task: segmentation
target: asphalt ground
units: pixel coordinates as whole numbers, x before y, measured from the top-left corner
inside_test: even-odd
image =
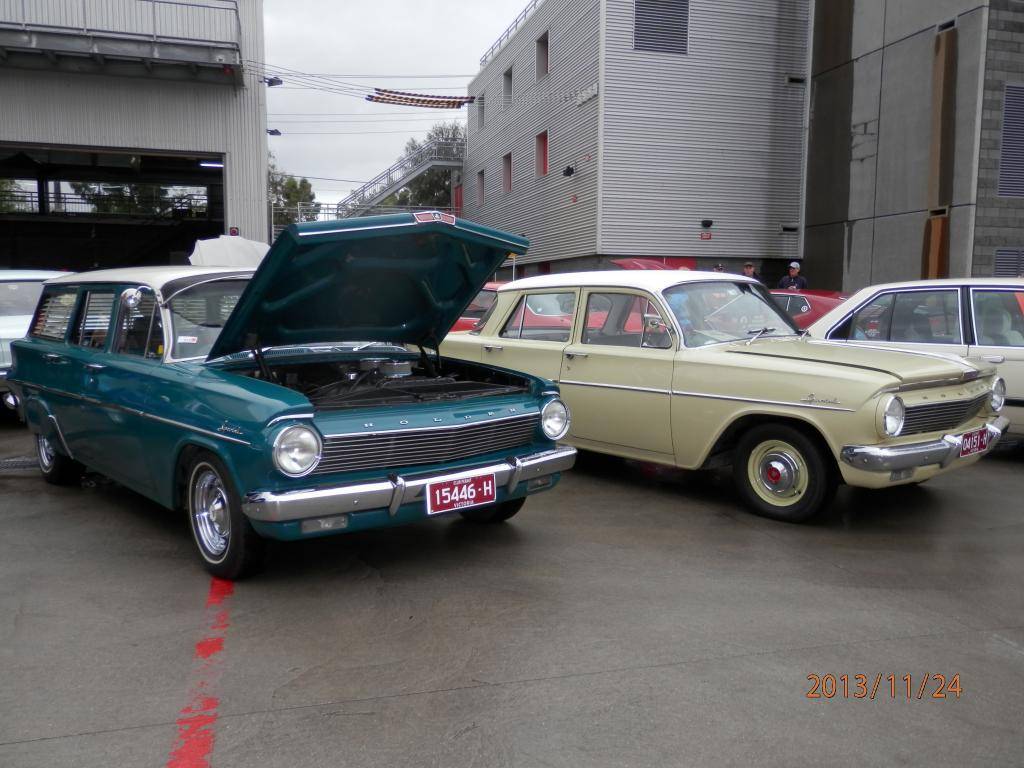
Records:
[[[45,485],[31,469],[0,470],[0,766],[283,766],[751,766],[1024,765],[1024,452],[1017,449],[918,487],[879,492],[842,488],[832,509],[814,525],[792,526],[755,518],[740,509],[727,477],[650,472],[623,462],[586,455],[555,491],[534,498],[510,524],[481,527],[456,519],[275,547],[264,574],[234,586],[212,583],[196,560],[184,519],[98,477],[68,490]],[[29,454],[28,434],[9,421],[0,426],[0,459]],[[810,675],[821,675],[820,698],[808,698]]]

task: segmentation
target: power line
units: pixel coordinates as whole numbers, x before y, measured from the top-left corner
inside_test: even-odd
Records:
[[[272,122],[276,125],[281,124],[326,124],[343,123],[361,125],[380,122],[385,123],[416,122],[439,122],[438,118],[434,117],[427,117],[425,118],[405,118],[390,120],[371,119],[369,120],[345,120],[325,119],[327,120],[313,119],[308,120],[300,119],[282,119],[278,118],[268,119],[268,122]],[[452,120],[459,120],[457,117]]]
[[[325,181],[329,181],[345,183],[364,184],[368,182],[362,180],[358,180],[313,176],[298,174],[294,174],[277,171],[275,171],[276,175],[284,176],[301,179],[301,178]]]
[[[372,135],[395,134],[403,134],[408,135],[412,133],[421,133],[426,132],[430,129],[418,129],[414,130],[380,131],[346,132],[323,132],[301,131],[283,131],[281,136],[310,135]]]

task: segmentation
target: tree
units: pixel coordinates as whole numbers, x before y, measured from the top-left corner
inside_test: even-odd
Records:
[[[446,168],[434,168],[414,178],[405,186],[381,202],[381,206],[404,206],[447,207],[451,205],[451,170]],[[421,149],[432,141],[460,142],[465,140],[465,127],[460,121],[436,123],[429,131],[423,143],[413,137],[406,144],[403,157],[408,157]]]
[[[274,157],[271,152],[268,169],[268,191],[273,210],[274,225],[286,225],[301,221],[316,221],[320,209],[320,203],[315,202],[315,194],[309,181],[304,177],[300,179],[279,171]],[[303,208],[299,209],[301,203]]]
[[[167,212],[174,205],[174,199],[170,196],[168,188],[157,184],[70,182],[73,192],[93,206],[96,213],[144,215],[160,215]]]
[[[0,213],[14,212],[17,206],[12,194],[18,190],[16,182],[12,179],[0,178]]]

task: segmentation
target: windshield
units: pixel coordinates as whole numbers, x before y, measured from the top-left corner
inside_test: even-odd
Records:
[[[664,291],[666,300],[679,322],[686,346],[691,347],[758,337],[794,335],[798,332],[787,317],[783,315],[764,289],[758,285],[723,281],[683,284]]]
[[[226,320],[236,305],[248,282],[242,278],[203,283],[182,291],[169,302],[169,309],[171,317],[172,345],[171,356],[176,359],[200,357],[206,357],[220,333]]]
[[[30,316],[34,313],[42,288],[42,281],[13,281],[9,282],[0,282],[0,317],[21,316]]]

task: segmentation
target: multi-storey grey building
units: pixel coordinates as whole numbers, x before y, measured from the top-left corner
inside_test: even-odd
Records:
[[[1012,275],[1024,273],[1024,3],[1013,0],[818,0],[815,12],[805,243],[806,269],[821,286],[854,289],[871,283],[931,276]]]
[[[464,213],[468,218],[524,234],[531,240],[527,272],[597,267],[614,257],[684,258],[706,267],[720,261],[735,269],[748,257],[764,263],[766,271],[782,271],[781,263],[799,256],[805,130],[809,0],[549,0],[532,3],[484,57],[481,71],[468,88],[476,100],[469,114],[467,153],[462,175]]]
[[[263,0],[31,0],[0,0],[0,266],[84,268],[122,264],[163,263],[185,259],[196,238],[231,232],[260,241],[268,237],[266,102],[260,64],[263,52]]]

